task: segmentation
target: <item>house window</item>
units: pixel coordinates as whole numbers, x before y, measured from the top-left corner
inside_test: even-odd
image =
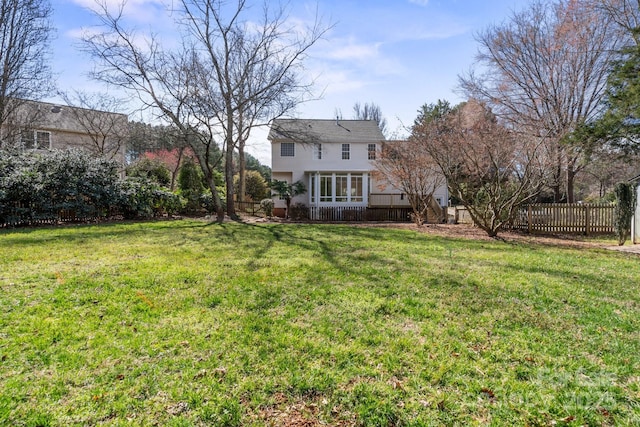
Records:
[[[51,136],[50,132],[44,131],[24,130],[21,134],[21,145],[26,149],[51,149]]]
[[[335,202],[348,202],[348,175],[336,175],[336,197]]]
[[[367,148],[368,156],[368,160],[375,160],[376,158],[376,144],[368,144]]]
[[[333,200],[332,175],[320,175],[320,202],[332,202]]]
[[[320,143],[315,143],[313,149],[313,159],[316,160],[321,160],[322,158],[322,144]]]
[[[349,160],[350,158],[350,144],[342,144],[342,159],[345,160]]]
[[[294,157],[295,155],[295,143],[281,143],[281,157]]]
[[[315,186],[316,180],[316,176],[315,174],[310,176],[310,202],[315,205],[316,199],[316,190]]]
[[[351,184],[350,188],[351,202],[363,202],[363,179],[362,175],[351,175]]]

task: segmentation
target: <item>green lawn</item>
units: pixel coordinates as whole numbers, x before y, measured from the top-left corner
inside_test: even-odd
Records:
[[[0,425],[34,426],[101,425],[221,426],[226,425],[366,426],[421,425],[640,425],[640,259],[635,256],[603,251],[433,237],[416,231],[331,225],[245,224],[214,224],[187,220],[174,221],[0,231]]]

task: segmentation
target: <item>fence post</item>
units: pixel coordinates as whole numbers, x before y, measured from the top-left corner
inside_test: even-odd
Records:
[[[590,210],[588,205],[585,205],[585,236],[588,236],[590,233]]]
[[[527,218],[528,226],[528,233],[531,234],[532,232],[532,206],[530,203],[528,206]]]

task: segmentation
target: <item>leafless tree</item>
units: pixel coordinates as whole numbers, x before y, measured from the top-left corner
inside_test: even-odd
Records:
[[[497,119],[484,105],[472,100],[455,108],[450,108],[447,102],[425,107],[412,129],[411,140],[429,154],[446,178],[450,191],[468,210],[475,224],[493,237],[510,224],[521,206],[536,197],[545,182],[544,169],[540,151],[541,142],[535,138],[523,138],[500,124]]]
[[[386,118],[383,117],[380,107],[374,103],[368,103],[368,102],[363,105],[358,102],[356,102],[353,107],[354,119],[359,120],[372,120],[376,122],[379,128],[383,135],[387,136],[387,123]]]
[[[640,0],[601,0],[600,6],[622,30],[627,35],[628,39],[627,43],[632,44],[636,46],[640,45]]]
[[[69,107],[69,113],[82,129],[86,132],[92,143],[92,152],[108,159],[120,158],[124,160],[124,152],[129,130],[127,116],[121,112],[124,101],[103,93],[89,93],[76,90],[70,93],[60,93],[61,97]]]
[[[0,147],[8,143],[20,130],[23,120],[29,117],[17,117],[25,100],[35,100],[47,95],[52,88],[52,82],[50,70],[48,65],[49,53],[49,41],[52,31],[50,20],[52,10],[47,0],[0,0]]]
[[[556,1],[536,1],[522,12],[514,13],[510,20],[502,24],[491,26],[477,35],[480,48],[476,62],[483,72],[479,75],[472,72],[460,78],[461,86],[469,96],[487,103],[495,113],[524,135],[538,137],[546,142],[547,154],[553,161],[552,187],[556,201],[563,199],[563,188],[568,202],[574,202],[574,187],[576,176],[587,162],[590,149],[571,137],[572,133],[582,125],[596,119],[602,113],[609,66],[622,42],[622,35],[609,14],[603,12],[598,0],[558,0]]]
[[[436,215],[441,214],[441,209],[434,200],[433,195],[439,187],[446,183],[444,176],[430,154],[424,149],[424,145],[419,143],[415,140],[403,141],[385,141],[380,151],[373,162],[374,169],[373,174],[382,185],[383,189],[389,184],[406,194],[413,211],[413,219],[416,225],[420,226],[429,220],[428,215],[429,210],[433,210]],[[439,217],[432,220],[439,220],[443,218]]]
[[[250,5],[244,0],[238,0],[232,3],[220,0],[182,0],[172,12],[183,29],[183,45],[178,49],[165,49],[154,35],[146,35],[143,48],[140,36],[124,26],[122,18],[123,6],[114,15],[104,2],[98,13],[105,31],[85,37],[85,47],[100,62],[100,67],[93,75],[100,80],[134,91],[146,106],[159,111],[161,116],[171,121],[183,134],[197,157],[206,177],[218,211],[218,221],[223,219],[222,205],[213,178],[213,168],[223,160],[225,168],[227,214],[234,217],[233,159],[234,149],[243,150],[251,129],[289,111],[302,100],[310,86],[301,79],[302,62],[308,50],[325,32],[318,19],[307,29],[295,28],[289,24],[283,8],[270,9],[268,1],[264,2],[262,20],[258,22],[248,20]],[[220,152],[216,151],[217,143],[224,148]]]

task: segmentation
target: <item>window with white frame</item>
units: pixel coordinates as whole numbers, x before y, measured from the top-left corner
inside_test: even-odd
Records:
[[[316,160],[321,160],[322,158],[322,144],[320,143],[315,143],[313,147],[313,159]]]
[[[350,190],[351,202],[363,202],[363,179],[362,175],[358,175],[352,174],[351,177]]]
[[[346,174],[332,173],[330,174],[323,174],[319,175],[319,202],[351,203],[364,202],[364,179],[362,174]],[[312,187],[311,198],[312,204],[316,199],[314,185],[316,180],[312,177],[311,182]]]
[[[348,202],[348,175],[336,175],[335,180],[335,202]]]
[[[316,192],[316,176],[315,174],[310,176],[310,200],[312,204],[315,204],[317,195]]]
[[[350,158],[350,144],[342,144],[342,159],[345,160],[349,160]]]
[[[47,150],[51,148],[51,133],[47,131],[35,130],[23,130],[21,133],[21,145],[26,149],[38,149]]]
[[[285,142],[281,143],[281,157],[294,157],[295,155],[295,143],[283,143]]]
[[[320,202],[333,202],[333,190],[332,175],[320,175]]]
[[[368,156],[368,160],[375,160],[376,158],[376,144],[368,144],[367,149]]]

